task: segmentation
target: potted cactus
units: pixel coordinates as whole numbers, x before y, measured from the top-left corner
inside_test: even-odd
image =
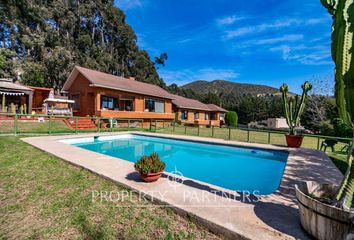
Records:
[[[348,168],[339,186],[331,185],[327,185],[311,182],[307,182],[296,185],[296,197],[297,195],[301,223],[304,229],[315,238],[320,240],[339,239],[354,239],[353,228],[354,211],[352,211],[354,190],[354,167],[353,163],[354,155],[353,139],[347,158]],[[354,0],[321,0],[321,3],[327,8],[329,13],[333,16],[332,35],[332,57],[336,65],[335,74],[335,80],[336,84],[335,91],[337,105],[341,119],[354,131],[354,63],[353,59],[354,21]]]
[[[300,100],[298,94],[294,97],[288,97],[288,86],[284,83],[280,88],[282,95],[282,101],[283,109],[286,119],[286,121],[289,127],[289,134],[285,135],[288,147],[298,148],[302,145],[303,136],[297,135],[296,128],[300,126],[300,118],[303,113],[308,92],[312,89],[312,85],[306,81],[302,86],[302,90],[303,90],[301,98]]]
[[[157,181],[161,176],[165,168],[165,163],[161,161],[159,155],[156,153],[154,153],[149,156],[142,156],[140,160],[136,162],[134,166],[136,170],[140,173],[140,176],[143,181],[150,182]]]

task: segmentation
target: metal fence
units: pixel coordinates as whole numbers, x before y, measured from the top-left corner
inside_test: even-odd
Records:
[[[159,132],[196,136],[216,138],[221,138],[221,139],[238,141],[256,143],[270,144],[287,146],[284,134],[288,132],[284,131],[269,130],[259,129],[244,128],[216,127],[201,127],[199,126],[195,127],[187,126],[173,125],[162,128],[157,128],[156,131]],[[322,145],[324,150],[325,147],[325,140],[333,140],[337,142],[334,146],[334,151],[341,152],[345,153],[350,145],[352,140],[351,138],[344,138],[331,136],[319,135],[306,134],[302,134],[304,137],[302,147],[307,148],[320,150]],[[327,150],[332,150],[330,146],[327,146]]]
[[[68,134],[72,134],[92,132],[104,132],[127,131],[132,130],[179,134],[205,137],[218,138],[229,140],[258,143],[281,145],[286,145],[284,134],[287,133],[283,131],[252,129],[248,128],[208,127],[202,127],[182,126],[170,121],[151,119],[148,121],[140,119],[105,118],[95,117],[60,116],[44,115],[14,114],[7,114],[0,113],[0,135],[33,135]],[[324,141],[329,139],[337,141],[335,145],[335,151],[345,152],[347,147],[351,144],[352,139],[329,136],[317,135],[303,134],[304,138],[302,147],[320,150]]]

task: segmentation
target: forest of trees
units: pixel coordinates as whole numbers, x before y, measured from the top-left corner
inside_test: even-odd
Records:
[[[74,66],[78,65],[125,77],[132,76],[138,80],[165,87],[164,81],[160,79],[156,70],[155,63],[163,66],[168,54],[163,54],[159,57],[155,57],[155,62],[151,61],[148,53],[137,46],[137,37],[132,28],[126,23],[124,13],[114,5],[114,0],[24,0],[18,1],[2,0],[0,4],[0,77],[13,77],[21,73],[21,81],[25,84],[37,86],[54,87],[58,92]]]

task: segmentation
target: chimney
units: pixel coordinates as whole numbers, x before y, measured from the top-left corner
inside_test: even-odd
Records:
[[[129,80],[135,80],[135,78],[133,77],[129,77]]]

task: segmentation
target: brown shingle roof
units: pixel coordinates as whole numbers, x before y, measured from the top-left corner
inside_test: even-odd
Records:
[[[4,90],[13,91],[33,91],[33,90],[25,86],[15,83],[13,83],[11,79],[5,79],[1,78],[0,81],[0,88]]]
[[[171,94],[173,97],[172,103],[176,105],[179,108],[186,109],[190,109],[207,111],[211,111],[226,112],[226,110],[213,104],[205,104],[196,100],[183,97],[182,96],[174,95]]]
[[[207,106],[213,111],[226,112],[228,111],[214,104],[207,104]]]
[[[201,110],[210,111],[210,110],[207,105],[196,100],[183,97],[182,96],[174,95],[171,94],[174,99],[173,98],[172,103],[176,105],[179,108],[188,109],[192,109]]]
[[[73,70],[64,85],[62,91],[68,91],[72,83],[75,79],[78,73],[80,73],[89,81],[91,86],[98,87],[113,89],[129,92],[137,93],[145,95],[154,96],[163,98],[172,99],[171,94],[166,91],[160,87],[155,85],[142,82],[113,75],[93,70],[77,66],[75,66]]]

